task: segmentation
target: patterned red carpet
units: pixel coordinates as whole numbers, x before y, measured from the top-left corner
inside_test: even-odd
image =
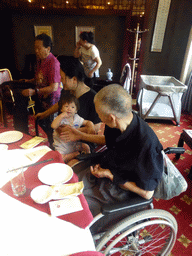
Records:
[[[188,183],[188,187],[187,191],[183,193],[179,196],[167,201],[163,200],[154,200],[154,207],[159,209],[163,209],[170,212],[176,219],[178,224],[178,232],[177,241],[174,247],[170,256],[181,256],[192,255],[192,181],[188,178],[188,174],[192,165],[192,150],[184,143],[185,152],[177,161],[174,154],[168,156],[173,162],[185,178]],[[192,129],[192,116],[188,114],[182,114],[181,118],[180,127],[176,126],[170,121],[158,121],[154,122],[148,121],[148,123],[155,132],[160,140],[164,148],[173,146],[177,146],[178,141],[183,129]]]
[[[176,219],[178,224],[178,232],[177,241],[173,249],[171,254],[168,256],[181,256],[192,255],[192,181],[188,178],[188,174],[192,165],[192,150],[184,143],[185,150],[186,149],[185,153],[181,156],[179,160],[175,160],[175,155],[169,155],[170,159],[173,161],[177,168],[182,174],[186,179],[188,183],[188,187],[187,191],[183,193],[179,196],[167,201],[163,200],[154,200],[154,207],[157,209],[163,209],[170,212]],[[160,140],[164,148],[173,146],[177,146],[178,141],[183,129],[192,129],[192,116],[188,114],[182,114],[181,119],[180,126],[176,126],[172,121],[167,121],[163,120],[159,121],[148,121],[148,123],[152,128],[155,132]],[[29,120],[30,134],[35,137],[34,121],[33,117],[29,115]],[[9,123],[9,128],[13,128],[13,123],[12,118],[10,115],[8,119]],[[44,133],[40,127],[40,136],[46,137],[45,133]],[[0,126],[2,126],[1,122]]]
[[[35,121],[33,116],[31,115],[29,115],[29,132],[31,136],[35,136],[36,135],[35,130]],[[13,120],[12,115],[8,114],[7,115],[8,128],[10,129],[14,129],[13,124]],[[45,133],[41,128],[40,126],[39,129],[39,136],[47,138],[46,134]],[[2,123],[0,121],[0,127],[4,127]]]

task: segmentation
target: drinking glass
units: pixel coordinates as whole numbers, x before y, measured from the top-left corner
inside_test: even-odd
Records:
[[[11,175],[10,179],[12,190],[15,196],[19,197],[20,196],[24,195],[26,191],[25,179],[24,175],[23,168],[21,168],[16,170],[10,171],[10,175]]]

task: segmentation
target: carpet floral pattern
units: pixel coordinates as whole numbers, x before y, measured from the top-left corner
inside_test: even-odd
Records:
[[[179,196],[167,201],[163,200],[158,200],[154,199],[154,208],[159,209],[163,209],[169,212],[176,218],[178,225],[178,231],[177,240],[175,245],[170,255],[168,256],[181,256],[192,255],[192,191],[192,180],[189,179],[188,175],[192,165],[192,150],[184,143],[185,153],[177,161],[174,154],[168,155],[177,168],[182,174],[185,178],[188,183],[188,187],[187,191],[183,193]],[[173,147],[177,146],[178,141],[183,129],[192,129],[192,116],[184,112],[181,116],[180,126],[176,126],[172,121],[163,120],[147,121],[150,126],[154,131],[158,137],[164,148],[169,147]],[[34,120],[33,116],[29,116],[29,130],[31,135],[35,136]],[[12,116],[8,115],[8,127],[13,130],[13,123]],[[39,136],[46,138],[46,135],[39,126]],[[3,128],[3,124],[0,122],[0,128]]]

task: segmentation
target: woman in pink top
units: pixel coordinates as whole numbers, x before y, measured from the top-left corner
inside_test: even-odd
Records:
[[[25,133],[28,133],[28,113],[27,109],[28,101],[28,97],[32,96],[35,103],[35,109],[36,113],[42,112],[46,110],[53,105],[59,101],[60,97],[61,89],[60,84],[61,80],[60,71],[60,63],[51,52],[52,48],[52,40],[47,34],[41,34],[35,37],[34,47],[36,55],[37,61],[37,66],[34,79],[26,80],[25,79],[24,84],[17,80],[17,87],[14,91],[15,95],[15,105],[13,118],[14,122],[14,128]],[[53,142],[52,135],[53,130],[51,128],[51,124],[53,120],[53,116],[49,116],[48,118],[39,121],[39,124],[46,133],[51,147]]]

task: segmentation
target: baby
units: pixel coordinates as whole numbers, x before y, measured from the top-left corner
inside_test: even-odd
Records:
[[[66,91],[62,98],[61,103],[61,114],[58,115],[53,121],[51,126],[54,130],[53,135],[54,142],[53,144],[56,150],[62,154],[63,159],[65,163],[67,163],[73,159],[78,155],[83,152],[86,153],[90,153],[90,149],[88,145],[79,141],[64,142],[60,137],[60,133],[62,129],[63,126],[68,125],[78,128],[82,126],[86,127],[87,129],[91,129],[95,126],[94,125],[91,121],[85,120],[77,114],[77,112],[79,108],[79,104],[78,100],[70,91]]]

